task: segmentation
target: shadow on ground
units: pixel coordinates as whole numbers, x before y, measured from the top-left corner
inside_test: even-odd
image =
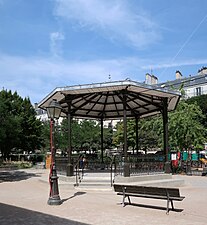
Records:
[[[36,174],[23,171],[17,170],[10,170],[8,171],[0,171],[0,183],[5,182],[11,182],[24,180],[28,179],[32,177],[38,177],[41,175]]]
[[[167,208],[165,207],[152,205],[148,205],[142,204],[133,203],[129,204],[130,203],[125,203],[125,206],[128,205],[140,207],[145,208],[149,208],[159,210],[165,210],[166,212]],[[174,208],[175,209],[170,208],[169,211],[180,212],[184,211],[182,210],[184,209],[180,209]]]
[[[79,222],[66,219],[55,216],[34,211],[18,207],[0,203],[0,224],[3,225],[20,225],[18,224],[25,225],[32,224],[36,225],[36,224],[40,225],[44,225],[48,224],[53,225],[86,225],[85,223],[81,223]]]
[[[62,198],[62,203],[75,197],[78,196],[86,194],[86,192],[77,192],[75,193],[74,194],[74,195],[70,197],[63,199]]]

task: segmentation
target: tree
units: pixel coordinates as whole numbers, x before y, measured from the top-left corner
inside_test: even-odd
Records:
[[[21,103],[20,118],[21,116],[21,129],[22,127],[20,147],[23,151],[29,152],[32,151],[32,152],[36,149],[40,149],[43,143],[43,140],[41,136],[42,130],[42,123],[37,119],[36,118],[36,114],[34,109],[29,99],[30,98],[25,98]]]
[[[42,152],[45,152],[50,151],[50,123],[49,121],[45,121],[43,122],[42,123],[41,136],[42,146],[41,144],[42,150],[41,148]],[[55,139],[56,141],[56,136]]]
[[[180,101],[176,110],[169,113],[168,131],[169,133],[169,146],[172,148],[181,150],[184,148],[188,148],[192,145],[198,148],[203,145],[206,140],[206,129],[202,122],[205,118],[200,107],[196,103],[190,104],[184,101]],[[157,147],[162,148],[163,144],[163,124],[162,115],[156,116],[144,119],[140,119],[139,124],[139,148],[144,149]],[[135,141],[135,122],[131,120],[128,120],[127,125],[128,143],[128,147],[134,147]],[[121,143],[123,143],[123,122],[117,124],[117,130],[113,137],[113,143],[118,146]]]
[[[103,128],[103,145],[104,149],[108,149],[112,148],[112,144],[113,130],[112,126],[107,127],[109,128]],[[100,129],[99,132],[100,134]],[[100,142],[100,137],[99,140]],[[100,144],[99,147],[100,149]]]
[[[19,133],[21,132],[21,128],[20,123],[21,122],[20,118],[16,115],[15,114],[15,108],[12,107],[12,103],[14,100],[12,93],[9,91],[2,90],[0,93],[0,119],[1,123],[0,130],[0,150],[4,159],[8,157],[11,150],[13,148],[17,146],[19,142],[20,138]]]
[[[159,115],[147,118],[145,118],[140,120],[139,131],[139,138],[140,144],[139,144],[141,149],[147,149],[158,148],[162,147],[162,142],[163,126],[162,119],[160,115]]]
[[[197,147],[204,144],[205,140],[206,133],[206,129],[205,128],[201,122],[202,121],[204,117],[200,108],[197,104],[189,104],[184,101],[181,101],[175,111],[169,114],[169,142],[171,147],[180,149],[181,151],[184,147],[186,149],[193,145]]]
[[[138,123],[138,135],[139,149],[143,149],[152,148],[158,145],[158,135],[157,130],[158,132],[159,127],[155,126],[156,124],[156,118],[158,117],[153,117],[153,120],[152,118],[140,119]],[[130,118],[127,122],[127,143],[128,147],[133,149],[134,150],[136,146],[136,129],[135,120]],[[114,145],[118,146],[124,142],[123,137],[123,122],[119,122],[121,123],[117,123],[116,130],[113,137],[113,141]]]
[[[123,144],[124,140],[123,135],[123,130],[124,130],[123,126],[123,122],[118,122],[116,125],[115,130],[116,130],[113,135],[113,144],[116,146],[121,146],[119,145]]]
[[[203,118],[201,118],[201,122],[205,127],[206,129],[207,127],[207,95],[199,95],[201,96],[196,96],[188,99],[187,98],[186,103],[191,104],[197,104],[200,108],[202,110]]]
[[[193,145],[193,146],[197,147],[201,146],[205,142],[206,130],[201,121],[202,121],[204,117],[200,108],[197,104],[189,104],[184,101],[180,101],[175,111],[168,113],[169,118],[168,119],[168,127],[169,145],[171,149],[176,149],[181,150],[184,148],[186,149]],[[152,117],[146,120],[142,125],[140,129],[145,135],[142,134],[142,137],[147,138],[153,141],[153,145],[162,148],[163,144],[163,125],[162,116],[160,115],[158,116]],[[147,133],[148,130],[148,135]]]
[[[36,115],[35,111],[28,98],[22,99],[16,92],[12,93],[11,91],[3,90],[0,93],[0,117],[1,121],[0,132],[0,149],[2,156],[6,159],[9,155],[12,150],[18,151],[19,149],[22,151],[32,151],[39,147],[43,144],[41,137],[41,130],[42,126],[40,121],[36,119]]]
[[[73,149],[80,150],[96,150],[100,149],[101,139],[101,133],[100,135],[101,129],[99,123],[93,120],[77,120],[73,119],[71,125],[71,137],[72,145]],[[68,145],[68,123],[67,119],[64,119],[61,124],[59,128],[59,132],[58,136],[60,136],[55,139],[59,141],[59,148],[63,149],[67,149]],[[104,128],[103,132],[104,140],[104,148],[108,148],[111,146],[112,140],[112,129],[110,128]]]

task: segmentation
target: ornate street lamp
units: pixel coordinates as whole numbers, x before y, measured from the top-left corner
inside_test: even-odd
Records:
[[[56,151],[54,143],[54,119],[58,119],[60,115],[62,109],[60,105],[57,101],[58,100],[53,99],[48,106],[47,109],[48,118],[50,118],[50,139],[51,157],[51,161],[49,178],[50,188],[49,198],[47,203],[49,204],[47,205],[60,205],[62,202],[61,198],[60,200],[58,185],[58,180],[55,163],[55,157]]]

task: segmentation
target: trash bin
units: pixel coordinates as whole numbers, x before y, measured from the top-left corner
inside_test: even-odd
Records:
[[[46,169],[49,169],[51,164],[51,155],[47,154],[49,155],[46,155],[46,166],[45,164]]]
[[[74,174],[73,165],[68,163],[67,165],[66,172],[66,176],[73,176]]]

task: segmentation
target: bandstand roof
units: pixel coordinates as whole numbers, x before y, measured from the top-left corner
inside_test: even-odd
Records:
[[[180,98],[180,92],[174,91],[154,85],[149,85],[129,80],[125,80],[121,81],[116,81],[112,82],[98,83],[82,85],[69,86],[63,87],[57,87],[42,100],[38,105],[41,108],[46,110],[51,100],[55,99],[59,102],[62,107],[62,116],[67,116],[69,108],[68,105],[72,106],[70,110],[72,116],[82,118],[87,118],[100,119],[98,118],[110,119],[123,118],[123,106],[124,96],[126,96],[126,115],[128,118],[137,116],[141,118],[157,114],[162,110],[163,104],[163,99],[167,99],[168,105],[168,111],[174,110]]]

